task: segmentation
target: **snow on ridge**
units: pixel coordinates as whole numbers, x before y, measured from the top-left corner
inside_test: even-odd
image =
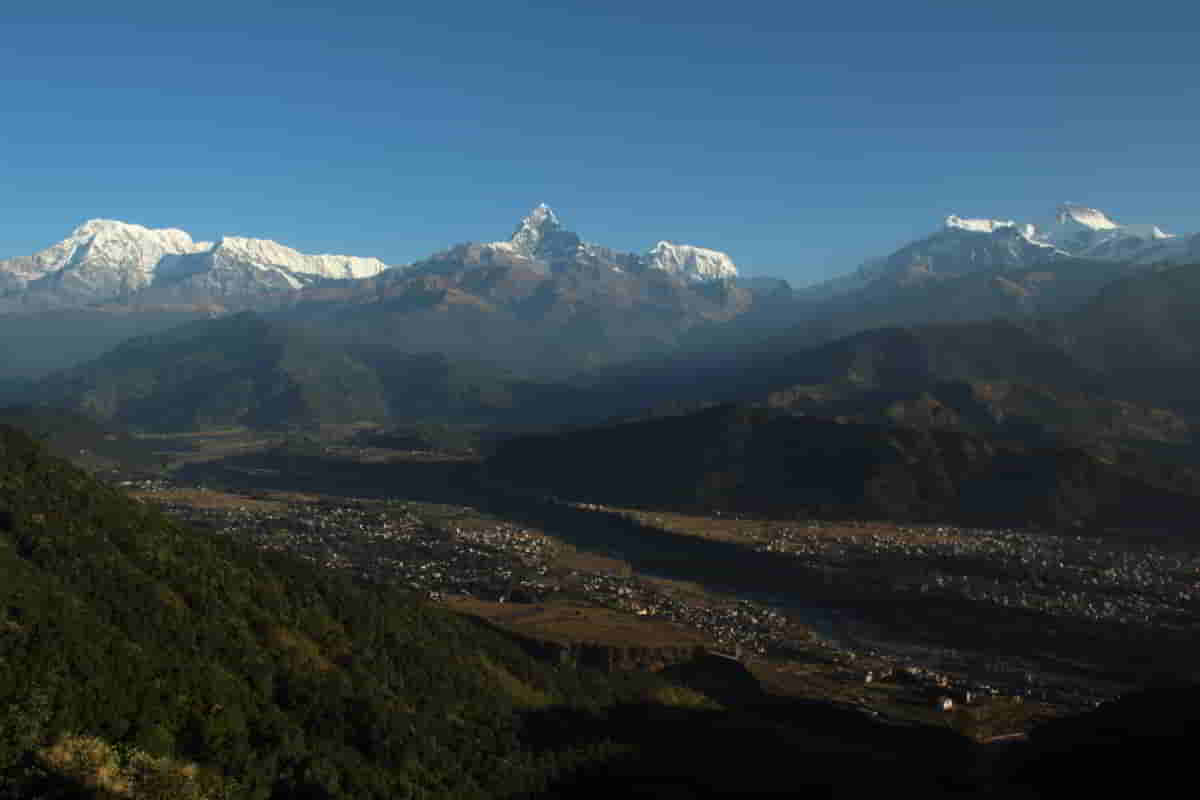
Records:
[[[738,273],[736,266],[730,257],[722,252],[692,245],[678,244],[667,241],[660,241],[645,255],[646,265],[650,268],[699,280],[714,280],[737,277]]]
[[[972,232],[987,233],[993,233],[1002,228],[1010,228],[1017,227],[1017,222],[1010,220],[1001,220],[960,217],[952,214],[946,217],[944,223],[944,228],[950,230],[958,229]]]
[[[1056,221],[1058,225],[1066,225],[1073,222],[1078,225],[1093,231],[1112,230],[1122,227],[1113,221],[1102,211],[1073,203],[1067,202],[1060,205],[1056,212]]]
[[[737,277],[737,269],[731,258],[722,252],[692,245],[677,244],[667,241],[661,241],[642,255],[627,255],[631,262],[647,269],[655,269],[699,281]],[[540,202],[519,224],[510,240],[490,242],[482,246],[492,250],[512,253],[534,259],[543,256],[546,245],[561,246],[563,238],[568,247],[574,241],[576,254],[605,254],[605,249],[580,240],[574,234],[564,230],[560,220],[549,205]],[[612,269],[619,272],[624,270],[616,263],[611,263]]]
[[[1164,231],[1156,225],[1150,224],[1132,224],[1119,226],[1121,230],[1130,235],[1145,239],[1158,240],[1177,238],[1175,234],[1168,233]]]
[[[221,255],[262,267],[280,267],[290,272],[330,278],[360,278],[371,277],[387,269],[387,265],[375,258],[330,254],[305,254],[272,240],[232,236],[223,236],[212,249],[214,257]]]
[[[117,279],[124,285],[136,288],[149,282],[158,263],[164,256],[194,253],[206,247],[207,243],[195,243],[187,232],[176,228],[155,229],[116,220],[96,218],[77,226],[68,237],[30,256],[0,261],[0,269],[24,284],[68,270],[77,275],[86,283],[101,284]]]
[[[238,237],[224,237],[215,243],[194,241],[186,231],[175,228],[156,229],[117,220],[94,217],[77,226],[66,238],[32,255],[0,261],[0,287],[44,293],[47,302],[102,300],[159,284],[186,279],[196,279],[207,272],[209,281],[219,285],[229,279],[218,275],[223,267],[232,263],[248,264],[262,272],[264,286],[301,288],[305,277],[352,278],[372,277],[388,267],[378,259],[338,255],[307,255],[271,241]]]

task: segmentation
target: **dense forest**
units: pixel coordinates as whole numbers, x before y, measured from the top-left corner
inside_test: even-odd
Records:
[[[284,556],[266,554],[190,531],[49,455],[13,428],[0,428],[0,709],[0,766],[9,795],[69,796],[72,784],[50,765],[107,752],[127,769],[133,754],[198,764],[210,783],[244,797],[455,797],[500,796],[538,788],[562,769],[605,752],[604,738],[576,743],[535,742],[523,713],[555,706],[584,713],[649,696],[662,686],[652,679],[556,669],[531,660],[514,643],[469,621],[377,587],[355,585]],[[90,750],[79,742],[98,736]]]
[[[728,510],[790,517],[878,519],[1031,527],[1092,526],[1189,528],[1200,507],[1200,484],[1191,468],[1156,464],[1130,454],[1113,464],[1075,446],[1026,443],[947,430],[926,430],[799,416],[778,409],[728,404],[691,413],[549,434],[528,435],[500,443],[484,467],[490,480],[563,497],[613,505],[686,510]]]

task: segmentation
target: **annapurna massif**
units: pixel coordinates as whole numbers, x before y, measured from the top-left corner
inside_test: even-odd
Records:
[[[225,236],[214,242],[195,241],[186,231],[173,228],[155,229],[116,220],[93,219],[77,227],[63,240],[33,255],[0,260],[0,312],[28,311],[115,301],[158,302],[232,302],[239,307],[255,300],[335,280],[372,278],[390,267],[378,258],[343,255],[309,255],[267,239]],[[695,282],[736,278],[737,269],[729,255],[705,248],[661,241],[642,255],[622,253],[582,241],[577,235],[563,228],[554,212],[543,203],[522,220],[509,241],[462,245],[417,263],[427,268],[465,249],[486,260],[518,258],[545,270],[566,268],[582,262],[603,262],[615,270],[660,270]]]

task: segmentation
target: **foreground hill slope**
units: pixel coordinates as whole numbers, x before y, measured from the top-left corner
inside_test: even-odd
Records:
[[[54,776],[42,769],[63,735],[81,734],[160,755],[198,761],[218,784],[236,778],[239,797],[311,797],[492,796],[538,785],[572,749],[555,745],[540,753],[521,741],[520,709],[567,701],[612,702],[615,683],[543,667],[525,657],[511,642],[460,618],[379,590],[357,586],[288,558],[272,557],[185,529],[45,453],[23,434],[0,426],[0,776],[36,797],[54,793]]]

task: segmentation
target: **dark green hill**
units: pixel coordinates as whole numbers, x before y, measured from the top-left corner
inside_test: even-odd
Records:
[[[538,423],[546,410],[585,402],[579,391],[559,385],[529,381],[481,361],[451,359],[441,354],[416,354],[385,344],[352,344],[251,312],[188,324],[155,335],[130,339],[96,360],[42,379],[24,394],[46,405],[63,406],[102,420],[148,429],[179,430],[232,426],[271,428],[364,422]]]
[[[496,796],[533,787],[591,746],[535,746],[522,740],[521,710],[551,704],[612,703],[620,683],[589,674],[558,671],[531,661],[510,641],[463,619],[381,590],[355,585],[282,556],[272,557],[183,528],[45,453],[25,435],[0,426],[0,775],[15,779],[13,769],[34,766],[36,747],[51,746],[63,734],[98,736],[107,742],[191,761],[237,780],[245,797],[307,797]],[[54,782],[36,770],[25,790],[40,797],[35,786]]]
[[[149,428],[178,429],[240,425],[259,427],[385,420],[388,415],[383,389],[373,372],[338,348],[256,314],[248,313],[191,323],[155,335],[131,339],[100,358],[41,381],[35,391],[39,400],[79,410],[100,419]]]
[[[582,406],[590,402],[583,392],[561,384],[527,380],[491,363],[469,359],[452,359],[444,355],[432,353],[415,354],[387,345],[356,344],[347,349],[355,358],[373,370],[382,386],[392,419],[397,422],[529,424],[544,421],[546,415],[554,409]]]
[[[774,336],[726,363],[663,363],[639,372],[629,369],[594,378],[586,386],[593,394],[593,410],[606,398],[610,416],[643,416],[647,411],[676,412],[724,402],[750,402],[801,413],[858,422],[977,433],[1009,439],[1044,442],[1066,441],[1089,443],[1098,440],[1142,440],[1182,444],[1190,440],[1190,424],[1178,414],[1132,401],[1112,389],[1105,373],[1085,366],[1039,332],[1007,320],[891,328],[867,331],[816,347],[803,347],[794,336]]]
[[[1145,271],[1108,285],[1094,298],[1074,313],[1042,323],[1040,334],[1055,343],[1079,361],[1105,374],[1114,390],[1141,401],[1178,409],[1191,415],[1200,415],[1200,264]]]
[[[110,473],[158,471],[162,466],[162,460],[148,444],[135,438],[125,431],[115,426],[101,424],[81,413],[60,409],[25,405],[0,408],[0,425],[9,425],[26,433],[43,445],[51,454],[68,460],[92,472]]]
[[[1074,448],[1029,446],[958,432],[845,423],[754,407],[718,406],[701,412],[555,434],[523,437],[501,444],[486,465],[489,478],[571,499],[630,506],[695,509],[726,509],[758,513],[1019,526],[1104,525],[1116,527],[1187,527],[1200,511],[1200,498],[1166,482],[1154,470],[1122,469]]]

